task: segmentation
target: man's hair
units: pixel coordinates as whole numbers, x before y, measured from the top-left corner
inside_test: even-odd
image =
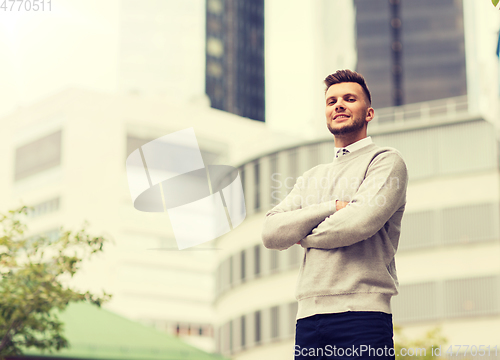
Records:
[[[342,83],[351,82],[358,83],[362,87],[365,94],[367,98],[369,103],[368,105],[371,105],[371,95],[365,80],[363,76],[357,72],[346,69],[347,70],[338,70],[333,74],[329,75],[325,78],[324,83],[326,84],[326,88],[325,93],[327,92],[330,86],[335,84]]]

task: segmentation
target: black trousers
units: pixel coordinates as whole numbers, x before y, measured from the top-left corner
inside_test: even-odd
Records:
[[[349,312],[325,314],[319,314],[297,320],[294,352],[296,360],[345,359],[362,359],[395,360],[393,337],[392,315],[380,312],[364,312]]]

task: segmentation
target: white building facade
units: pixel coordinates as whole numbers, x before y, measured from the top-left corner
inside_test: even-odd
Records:
[[[139,2],[132,0],[120,0],[119,70],[118,90],[125,93],[137,93],[147,95],[159,95],[186,100],[205,96],[205,0],[186,0],[181,2],[172,0],[148,0]]]
[[[475,359],[498,359],[500,321],[500,223],[500,176],[498,156],[498,140],[495,134],[495,126],[478,113],[469,110],[466,96],[393,108],[379,109],[377,118],[369,124],[368,131],[377,145],[394,147],[401,152],[407,164],[410,180],[407,195],[407,203],[396,261],[400,283],[399,294],[392,301],[395,325],[402,327],[405,335],[411,339],[422,338],[426,332],[440,326],[448,343],[442,344],[443,354],[453,344],[490,346],[490,357],[469,357]],[[332,137],[312,142],[306,142],[258,157],[238,165],[244,180],[248,219],[238,229],[218,239],[217,246],[223,249],[219,254],[215,305],[217,345],[221,353],[236,359],[293,359],[296,306],[294,294],[298,271],[305,252],[299,245],[284,251],[268,250],[262,246],[261,232],[265,214],[278,199],[282,199],[292,188],[297,177],[316,164],[332,161],[334,144]]]
[[[295,143],[297,138],[271,133],[264,124],[210,108],[205,102],[193,103],[169,101],[164,97],[144,97],[132,95],[107,95],[79,89],[69,89],[29,107],[23,108],[0,120],[0,169],[0,195],[2,212],[24,205],[34,207],[26,221],[29,228],[28,236],[43,235],[57,238],[61,226],[67,229],[77,230],[82,227],[85,219],[89,222],[88,233],[104,236],[114,241],[106,246],[103,254],[84,266],[71,283],[81,289],[100,293],[103,289],[114,296],[104,307],[133,319],[153,325],[172,334],[176,334],[207,351],[214,351],[213,326],[214,272],[218,250],[214,248],[214,241],[201,244],[195,248],[179,251],[168,215],[164,213],[142,212],[134,209],[128,185],[125,161],[130,153],[146,143],[179,130],[193,127],[205,164],[229,164],[243,162],[248,153],[256,154]]]

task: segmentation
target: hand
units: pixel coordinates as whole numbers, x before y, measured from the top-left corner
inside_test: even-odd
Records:
[[[338,211],[346,207],[349,203],[350,202],[340,201],[341,200],[336,200],[336,210]]]

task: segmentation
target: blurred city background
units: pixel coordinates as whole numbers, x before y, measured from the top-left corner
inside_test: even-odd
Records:
[[[410,178],[397,262],[401,293],[393,299],[394,322],[410,340],[420,338],[438,326],[446,340],[443,349],[453,344],[500,347],[500,108],[499,45],[500,13],[489,0],[117,0],[52,0],[49,11],[0,11],[0,213],[24,204],[33,207],[28,216],[29,235],[58,236],[60,227],[75,229],[88,219],[90,231],[114,238],[114,244],[84,267],[71,282],[78,289],[113,293],[113,299],[98,314],[82,305],[70,307],[65,319],[72,348],[53,358],[148,359],[199,359],[224,357],[228,359],[292,359],[296,308],[294,289],[303,250],[299,245],[282,252],[263,248],[260,236],[265,213],[291,190],[296,178],[313,166],[333,160],[333,138],[325,126],[323,78],[341,68],[355,69],[364,75],[372,94],[376,117],[367,128],[376,144],[398,148],[407,162]],[[178,251],[169,218],[166,213],[147,213],[134,210],[128,187],[124,160],[136,149],[154,139],[193,126],[205,163],[238,167],[246,199],[247,219],[230,233],[194,248]],[[500,359],[497,351],[470,359]],[[107,338],[99,332],[121,334]]]

